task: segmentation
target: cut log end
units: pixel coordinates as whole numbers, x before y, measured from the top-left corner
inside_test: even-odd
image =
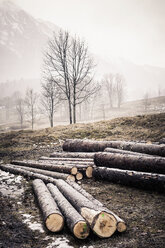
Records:
[[[71,175],[70,174],[67,178],[67,180],[74,181],[75,181],[75,176]]]
[[[90,165],[86,170],[86,175],[88,178],[92,178],[93,169]]]
[[[127,228],[125,223],[123,222],[118,222],[117,224],[117,228],[118,232],[122,232],[126,231]]]
[[[83,174],[79,172],[76,174],[76,180],[79,180],[77,181],[82,180],[83,176]]]
[[[76,167],[73,167],[71,170],[71,174],[74,175],[76,175],[78,171]]]
[[[52,232],[57,232],[61,230],[62,230],[62,229],[64,225],[64,220],[63,216],[62,216],[58,214],[52,214],[48,216],[45,223],[48,230],[50,230]]]
[[[89,231],[90,231],[88,226],[86,222],[84,221],[79,221],[74,227],[73,232],[76,237],[80,239],[84,239],[88,237],[89,233]]]
[[[93,228],[93,231],[96,232],[99,237],[104,238],[109,237],[115,232],[116,228],[116,219],[111,215],[103,211],[99,214],[97,219],[96,220],[95,224]]]

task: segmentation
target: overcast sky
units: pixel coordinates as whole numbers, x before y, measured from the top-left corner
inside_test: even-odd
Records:
[[[165,0],[11,0],[20,6],[35,17],[50,21],[59,26],[70,31],[72,33],[76,33],[85,39],[89,45],[91,51],[100,55],[110,57],[112,56],[125,58],[139,64],[147,64],[157,66],[165,67]]]

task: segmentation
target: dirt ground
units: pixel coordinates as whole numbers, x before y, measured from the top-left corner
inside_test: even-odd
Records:
[[[119,185],[104,181],[96,181],[93,179],[84,179],[81,184],[83,188],[104,204],[108,208],[113,211],[126,221],[127,225],[127,231],[121,234],[116,232],[113,236],[107,239],[101,239],[91,232],[89,237],[84,241],[76,239],[65,225],[63,231],[57,234],[47,231],[43,224],[42,216],[32,190],[32,181],[21,176],[11,174],[0,170],[0,248],[51,248],[55,247],[60,248],[104,248],[108,247],[117,248],[165,248],[165,195],[152,191],[141,190],[136,188]],[[10,139],[5,139],[8,136],[0,135],[1,145],[1,158],[7,162],[11,159],[37,159],[41,156],[47,156],[54,151],[61,151],[61,143],[54,140],[46,146],[46,135],[44,140],[39,139],[37,145],[33,146],[33,144],[27,145],[29,141],[25,136],[20,140],[24,140],[24,143],[19,142],[14,146],[16,136],[20,137],[20,132],[7,134]],[[157,129],[153,133],[155,138],[156,133],[161,131]],[[146,137],[143,133],[141,137]],[[163,134],[159,137],[163,138]],[[150,140],[149,135],[147,140]],[[15,138],[13,140],[11,136]]]

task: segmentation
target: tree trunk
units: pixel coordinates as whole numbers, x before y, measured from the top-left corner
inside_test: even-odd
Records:
[[[146,156],[152,157],[155,155],[152,155],[141,153],[131,151],[118,149],[116,148],[111,148],[107,147],[109,148],[105,148],[104,152],[108,152],[116,154],[116,153],[120,154],[124,154],[136,156],[143,156],[148,157]]]
[[[110,142],[108,141],[95,141],[89,140],[73,139],[74,140],[70,139],[69,141],[69,139],[65,141],[63,145],[63,149],[64,151],[75,152],[93,152],[104,151],[104,149],[110,145]]]
[[[95,153],[81,153],[75,152],[77,153],[71,152],[55,152],[51,154],[50,157],[55,158],[53,157],[64,158],[73,158],[88,159],[93,159]]]
[[[63,173],[75,175],[77,174],[77,170],[76,166],[68,165],[61,165],[59,162],[59,164],[44,162],[40,162],[32,160],[23,161],[19,161],[15,160],[11,162],[12,164],[19,165],[27,167],[29,166],[35,168],[45,170],[47,170]]]
[[[100,237],[109,237],[114,233],[116,229],[116,225],[117,221],[113,215],[108,213],[100,207],[96,205],[76,190],[69,185],[69,184],[62,180],[58,180],[56,184],[56,185],[61,192],[67,199],[77,210],[88,223],[93,231]]]
[[[101,152],[95,154],[94,161],[96,165],[96,166],[114,168],[125,169],[138,171],[165,174],[165,159],[161,157],[138,156],[134,156],[125,154],[117,154],[103,152],[102,154]]]
[[[66,220],[67,225],[72,233],[78,238],[81,239],[86,239],[89,234],[89,228],[85,220],[84,219],[69,202],[62,194],[54,184],[49,183],[47,186],[57,204],[60,209]]]
[[[103,167],[98,167],[93,169],[93,176],[98,179],[104,180],[108,180],[108,181],[125,185],[141,188],[148,189],[157,190],[155,191],[164,192],[165,190],[165,175],[160,174],[156,174],[150,173],[140,172],[125,170],[115,169]]]
[[[4,170],[5,171],[10,172],[14,174],[19,174],[32,179],[36,179],[37,178],[42,180],[47,183],[56,183],[57,179],[54,178],[50,176],[47,176],[43,174],[32,172],[28,170],[20,168],[17,166],[15,166],[11,164],[0,164],[0,169]],[[74,177],[71,175],[69,175],[69,178]]]
[[[81,165],[83,166],[80,165],[75,166],[77,167],[78,171],[80,171],[84,176],[88,178],[92,178],[93,166],[87,166]]]
[[[99,201],[96,199],[90,194],[79,185],[75,182],[68,180],[67,181],[68,185],[69,184],[75,189],[91,201],[95,204],[101,207],[103,207],[103,204]],[[125,220],[123,220],[118,216],[109,210],[107,208],[106,211],[110,211],[115,217],[117,221],[117,230],[120,232],[124,232],[126,229],[126,225],[124,221]]]
[[[69,98],[68,100],[69,108],[69,112],[70,124],[72,124],[72,108],[71,103]]]
[[[64,162],[75,162],[90,163],[94,163],[94,159],[92,158],[93,159],[88,158],[84,159],[86,158],[68,158],[64,156],[65,157],[47,157],[43,156],[38,159],[41,161],[42,161],[57,162],[55,161]]]
[[[109,145],[108,147],[120,149],[125,150],[141,153],[145,153],[147,154],[160,156],[165,157],[165,145],[150,144],[142,143],[131,142],[119,141],[109,141]]]
[[[42,211],[44,217],[44,221],[47,228],[49,230],[53,232],[58,232],[63,229],[64,223],[64,219],[58,207],[46,186],[43,181],[39,179],[35,179],[33,182],[33,188],[35,193],[40,207]]]
[[[74,103],[73,108],[73,119],[75,125],[76,122],[76,105]]]
[[[93,152],[104,151],[104,149],[108,147],[121,149],[126,150],[134,151],[135,152],[151,154],[152,155],[165,156],[165,145],[148,144],[131,142],[117,141],[99,141],[85,140],[77,139],[71,140],[73,139],[69,140],[66,140],[63,145],[63,149],[64,151],[77,152]]]
[[[80,164],[85,165],[94,165],[94,161],[90,161],[83,159],[85,160],[70,158],[72,159],[68,158],[55,158],[41,157],[40,160],[43,161],[43,160],[48,163],[52,163],[57,164],[55,163],[61,164],[59,163],[64,164],[78,164],[82,165]]]
[[[48,176],[49,176],[56,179],[61,179],[65,180],[69,179],[73,181],[75,181],[75,177],[72,175],[67,174],[63,173],[56,172],[52,171],[39,169],[25,166],[18,166],[18,165],[14,167],[22,169],[36,173],[42,174]]]

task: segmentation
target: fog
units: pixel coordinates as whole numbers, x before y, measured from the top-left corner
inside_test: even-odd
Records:
[[[31,88],[38,94],[38,110],[36,119],[43,119],[43,126],[48,126],[48,117],[45,116],[41,107],[42,98],[41,89],[43,60],[48,41],[52,36],[53,32],[58,33],[60,29],[69,31],[73,37],[76,35],[85,41],[89,48],[90,55],[93,59],[95,64],[93,81],[99,84],[101,88],[97,95],[93,96],[85,102],[77,107],[77,116],[78,122],[85,122],[113,118],[118,116],[131,115],[138,113],[157,111],[164,111],[165,82],[165,35],[163,31],[165,28],[165,14],[164,16],[165,2],[161,0],[156,1],[152,0],[141,1],[133,0],[119,0],[115,1],[107,0],[69,0],[54,1],[48,0],[18,0],[4,1],[0,0],[0,121],[2,126],[8,123],[19,123],[18,116],[16,109],[16,98],[20,97],[25,98],[27,89]],[[102,82],[104,77],[109,74],[122,75],[124,83],[124,94],[120,109],[117,108],[117,99],[114,99],[114,106],[112,110],[109,105],[109,98],[105,87]],[[56,124],[68,123],[68,109],[66,101],[61,101],[61,103],[57,108],[54,119]],[[151,99],[146,109],[145,102],[146,96]],[[29,120],[25,117],[25,126],[29,127]]]

